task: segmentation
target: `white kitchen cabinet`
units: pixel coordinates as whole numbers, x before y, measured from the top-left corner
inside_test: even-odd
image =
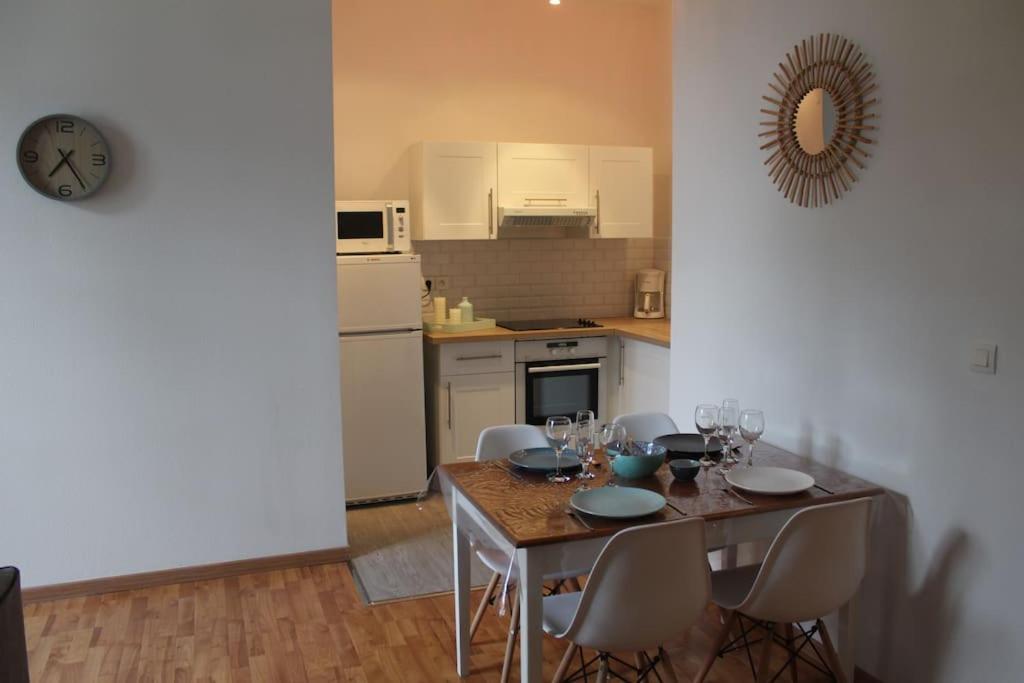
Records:
[[[448,405],[442,407],[441,416],[446,422],[439,427],[441,436],[439,454],[441,463],[471,460],[475,457],[475,451],[480,432],[487,427],[514,423],[514,372],[465,375],[452,375],[443,377],[439,387],[442,401]]]
[[[418,240],[492,239],[496,235],[497,144],[492,142],[423,142],[414,147],[412,157],[411,198],[412,238]]]
[[[426,344],[428,450],[431,467],[441,464],[473,459],[479,434],[486,427],[515,423],[514,343],[510,341],[495,341],[436,345]]]
[[[592,237],[611,238],[640,238],[653,236],[653,149],[645,147],[591,146],[589,150],[589,205],[597,211],[597,217],[592,233]]]
[[[612,370],[618,372],[613,377],[610,400],[614,416],[636,412],[669,412],[669,370],[670,356],[669,349],[656,344],[620,337],[617,344],[613,344],[609,359]]]
[[[584,145],[510,143],[498,143],[498,205],[506,208],[588,207],[589,146]]]

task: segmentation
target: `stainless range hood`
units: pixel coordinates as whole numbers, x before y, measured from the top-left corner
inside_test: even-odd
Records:
[[[574,208],[549,206],[545,207],[513,208],[498,207],[498,237],[503,239],[512,238],[542,238],[589,237],[590,230],[596,218],[596,210],[591,208]]]

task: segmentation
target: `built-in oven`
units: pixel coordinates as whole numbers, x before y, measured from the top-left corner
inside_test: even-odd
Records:
[[[576,411],[588,409],[593,411],[596,419],[610,419],[605,414],[606,409],[607,337],[581,337],[523,341],[517,341],[515,345],[516,373],[516,422],[521,424],[544,425],[548,417],[564,415],[575,419]]]
[[[342,254],[408,253],[412,251],[411,240],[411,224],[409,214],[409,202],[405,200],[376,200],[372,201],[336,201],[336,225],[337,231],[336,252]]]

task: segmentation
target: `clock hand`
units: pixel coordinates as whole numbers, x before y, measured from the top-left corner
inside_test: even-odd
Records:
[[[58,151],[62,158],[62,163],[66,162],[68,167],[79,183],[83,190],[87,189],[86,185],[70,160],[70,156],[74,153],[75,149],[71,149],[66,155],[59,147]]]
[[[63,155],[63,152],[58,149],[62,156],[62,158],[47,176],[48,178],[53,176],[64,164],[68,162],[68,158]]]

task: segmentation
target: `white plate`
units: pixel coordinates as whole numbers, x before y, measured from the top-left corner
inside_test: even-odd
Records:
[[[613,518],[629,518],[645,516],[659,511],[665,506],[666,500],[662,495],[645,489],[620,486],[607,486],[598,488],[579,491],[572,496],[569,502],[572,507],[581,512],[598,517]]]
[[[769,495],[786,495],[798,493],[807,490],[815,485],[814,478],[805,473],[790,469],[775,467],[749,467],[730,470],[725,476],[726,481],[733,486],[754,493]]]

